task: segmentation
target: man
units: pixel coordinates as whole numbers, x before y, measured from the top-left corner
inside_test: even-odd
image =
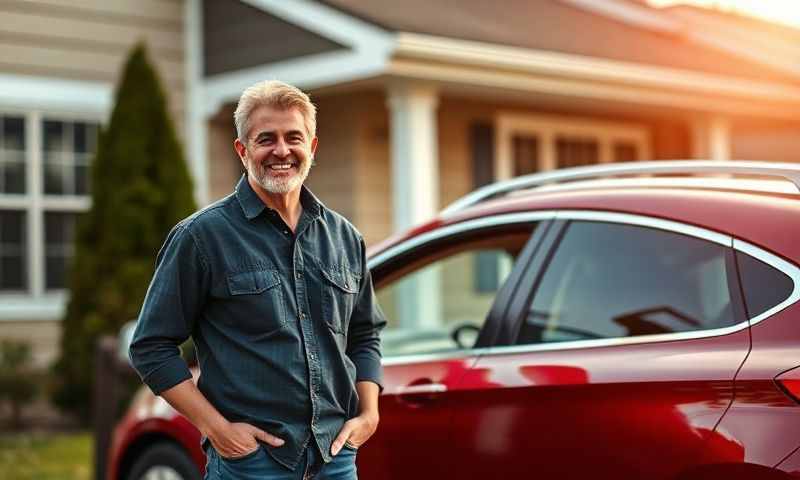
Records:
[[[345,219],[324,206],[304,185],[317,147],[315,108],[305,93],[285,83],[271,81],[255,84],[242,93],[234,117],[238,136],[233,145],[246,170],[234,193],[183,220],[170,233],[157,257],[157,267],[142,308],[129,354],[144,382],[201,430],[208,459],[206,478],[298,479],[303,478],[356,479],[355,452],[374,432],[378,423],[378,397],[381,379],[379,332],[386,322],[375,300],[362,237]],[[177,347],[191,336],[195,342],[201,373],[196,387]]]

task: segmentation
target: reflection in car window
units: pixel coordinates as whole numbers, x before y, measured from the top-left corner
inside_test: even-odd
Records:
[[[753,318],[784,301],[789,297],[794,287],[793,282],[789,276],[769,265],[749,255],[736,251],[736,257],[749,318]]]
[[[637,226],[596,222],[573,222],[568,227],[542,279],[517,343],[522,344],[605,338],[614,338],[709,329],[735,324],[726,275],[725,246],[671,232]]]
[[[421,257],[418,252],[409,252],[407,260],[396,262],[395,270],[403,270],[400,275],[390,272],[380,276],[392,279],[377,282],[377,297],[389,323],[382,333],[382,350],[385,357],[402,355],[445,352],[473,347],[497,293],[511,271],[518,255],[530,237],[532,226],[525,226],[522,230],[485,232],[476,236],[446,239],[427,249]]]

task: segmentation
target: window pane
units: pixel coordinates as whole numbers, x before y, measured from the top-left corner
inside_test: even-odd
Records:
[[[636,145],[628,143],[618,142],[614,144],[614,162],[627,162],[634,161],[638,160],[638,150]]]
[[[517,176],[535,173],[538,169],[538,138],[531,136],[525,136],[517,135],[512,138],[512,143],[514,162],[514,175]]]
[[[61,155],[58,154],[46,155],[44,170],[44,190],[46,194],[62,194],[66,193],[64,187],[66,180],[66,172],[69,167],[60,163]]]
[[[45,217],[45,243],[46,271],[45,284],[47,289],[65,288],[65,273],[69,262],[72,258],[74,250],[73,244],[75,236],[77,214],[61,212],[46,212]]]
[[[26,232],[25,213],[20,211],[0,210],[0,290],[24,290],[26,283]]]
[[[728,288],[724,246],[674,233],[642,227],[595,222],[574,222],[569,227],[544,275],[520,334],[519,343],[536,343],[601,338],[612,338],[699,330],[727,326],[735,323]]]
[[[65,125],[63,122],[53,121],[44,121],[43,135],[44,139],[44,151],[51,152],[65,151],[67,148],[67,143],[65,140]]]
[[[25,194],[25,156],[24,152],[16,151],[0,151],[0,193],[21,194]]]
[[[87,195],[90,189],[89,180],[89,166],[95,151],[98,127],[97,123],[77,122],[62,122],[50,120],[43,121],[45,133],[44,158],[45,163],[44,176],[45,193],[52,195]]]
[[[76,165],[74,168],[75,192],[73,192],[77,195],[88,195],[90,192],[90,168],[86,165]]]
[[[793,290],[794,284],[790,277],[771,266],[749,255],[737,251],[736,256],[749,317],[755,317],[787,299]]]
[[[399,261],[396,268],[404,270],[411,269],[400,277],[378,287],[377,294],[380,305],[386,315],[388,324],[382,335],[383,354],[389,356],[449,351],[471,347],[474,343],[498,291],[511,271],[515,259],[530,236],[530,230],[500,233],[494,237],[458,242],[451,240],[422,257],[417,254],[409,254],[409,261]],[[479,292],[475,292],[475,280],[481,255],[493,258],[496,277],[493,287]],[[460,346],[451,336],[460,327]]]
[[[599,162],[599,146],[597,141],[591,139],[571,138],[559,137],[556,142],[557,159],[559,168],[563,168],[595,164]]]
[[[65,271],[66,273],[66,260],[64,257],[48,256],[46,260],[46,289],[60,289],[65,288],[66,284]]]
[[[16,211],[0,211],[0,245],[12,244],[18,246],[24,243],[25,234],[24,227],[24,213]]]
[[[20,117],[2,117],[2,123],[3,127],[2,134],[2,149],[9,150],[24,151],[25,147],[25,137],[24,118]]]

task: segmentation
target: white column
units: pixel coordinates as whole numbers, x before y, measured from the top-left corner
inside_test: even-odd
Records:
[[[208,195],[209,185],[207,133],[208,126],[204,107],[203,78],[202,7],[201,0],[187,0],[185,7],[185,18],[186,78],[186,94],[187,98],[185,143],[187,147],[187,163],[193,178],[195,200],[200,207],[208,203]]]
[[[714,116],[693,121],[691,126],[692,152],[692,157],[696,159],[706,159],[722,161],[730,160],[731,139],[730,134],[730,123],[727,118],[720,116]]]
[[[390,125],[393,202],[393,223],[395,230],[403,230],[432,218],[438,210],[439,196],[439,184],[438,143],[436,109],[438,105],[438,95],[435,89],[427,86],[404,83],[391,85],[388,92],[388,105],[390,112]],[[440,272],[434,267],[416,273],[397,287],[398,321],[402,328],[436,328],[442,324],[441,292]]]
[[[730,130],[730,124],[727,118],[721,117],[715,117],[710,120],[709,137],[710,156],[712,160],[725,161],[730,160],[731,141]]]
[[[390,124],[393,201],[393,223],[395,230],[402,230],[430,219],[437,213],[439,200],[438,147],[436,109],[438,105],[438,96],[436,91],[430,87],[407,84],[399,84],[391,87],[388,93],[388,104],[390,111]]]

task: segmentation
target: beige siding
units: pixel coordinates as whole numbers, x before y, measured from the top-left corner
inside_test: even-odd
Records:
[[[56,357],[60,347],[61,327],[61,321],[26,321],[4,321],[0,322],[0,340],[9,339],[25,341],[30,343],[32,348],[34,364],[38,367],[48,367]]]
[[[361,174],[355,164],[357,140],[358,133],[356,127],[358,119],[360,99],[354,96],[342,95],[317,97],[311,96],[318,109],[317,135],[320,140],[315,158],[316,165],[311,169],[307,184],[326,206],[343,215],[360,228],[355,210],[355,177]]]
[[[389,115],[384,93],[377,92],[367,92],[359,96],[358,153],[356,160],[357,164],[355,176],[356,215],[355,222],[369,246],[384,239],[392,233],[392,191],[389,134]]]
[[[737,160],[757,160],[791,162],[800,162],[800,123],[788,124],[779,124],[763,122],[741,121],[733,123],[731,137],[731,158]]]
[[[241,163],[233,147],[233,142],[235,138],[235,129],[233,123],[233,117],[234,105],[227,105],[215,117],[208,122],[208,161],[209,201],[215,201],[231,193],[241,175],[242,170]]]
[[[24,0],[0,3],[0,72],[12,74],[106,82],[116,86],[127,54],[137,42],[143,41],[168,93],[170,109],[176,122],[179,135],[183,137],[185,95],[184,38],[183,26],[184,2],[180,0],[72,0],[68,2],[52,0]]]

